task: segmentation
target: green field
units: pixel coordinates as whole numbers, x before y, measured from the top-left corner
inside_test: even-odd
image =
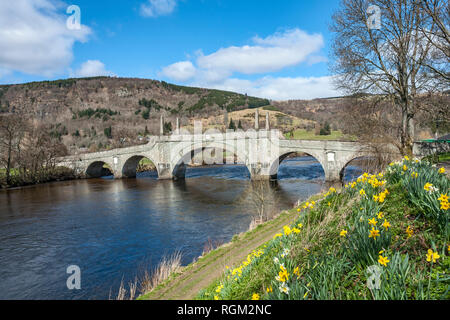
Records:
[[[295,131],[294,132],[294,136],[290,138],[290,133],[286,133],[285,136],[287,139],[306,140],[334,140],[353,141],[357,141],[356,137],[343,134],[341,131],[332,131],[330,135],[315,135],[314,131],[308,131],[304,129],[299,129]]]

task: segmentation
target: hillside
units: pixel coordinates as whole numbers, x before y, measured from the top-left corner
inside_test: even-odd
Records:
[[[49,126],[54,136],[59,137],[72,153],[99,150],[112,147],[118,147],[145,142],[144,134],[159,134],[159,123],[161,114],[166,120],[168,129],[175,125],[175,118],[179,117],[183,126],[189,124],[191,119],[222,115],[225,109],[231,111],[264,106],[269,104],[268,100],[225,91],[179,86],[154,80],[125,78],[96,77],[92,78],[69,79],[0,86],[0,113],[12,112],[21,114],[32,119],[35,124],[43,124]]]

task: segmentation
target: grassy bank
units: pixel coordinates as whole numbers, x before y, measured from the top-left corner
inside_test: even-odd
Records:
[[[32,172],[28,170],[26,171],[20,170],[13,168],[10,172],[10,182],[11,183],[7,184],[6,173],[6,169],[0,169],[0,189],[13,188],[45,183],[59,181],[72,180],[80,178],[80,177],[76,175],[74,171],[68,168],[62,167],[56,167],[49,169],[45,170],[43,169]]]
[[[207,278],[209,283],[196,295],[196,299],[244,300],[253,299],[424,299],[449,299],[449,246],[448,201],[447,195],[450,183],[443,169],[433,168],[429,162],[405,159],[400,162],[392,163],[383,174],[373,175],[365,174],[339,192],[332,189],[318,201],[309,201],[288,214],[292,222],[274,231],[269,240],[248,248],[242,260],[226,265],[214,265],[221,270],[219,277],[200,273],[202,279]],[[280,217],[271,223],[280,227]],[[248,235],[262,233],[261,227]]]

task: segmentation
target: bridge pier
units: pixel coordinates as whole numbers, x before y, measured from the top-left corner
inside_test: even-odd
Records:
[[[325,181],[328,182],[341,182],[342,180],[341,174],[341,170],[333,169],[329,170],[326,170],[325,173]]]

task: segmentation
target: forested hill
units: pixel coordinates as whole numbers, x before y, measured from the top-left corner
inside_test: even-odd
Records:
[[[128,144],[136,143],[140,135],[159,133],[159,117],[163,115],[169,127],[173,125],[176,117],[180,118],[183,125],[187,125],[193,119],[205,118],[215,115],[223,114],[225,110],[232,111],[269,105],[269,100],[226,91],[180,86],[154,80],[130,78],[100,77],[83,78],[36,82],[0,86],[0,113],[19,113],[30,119],[36,124],[43,124],[51,127],[53,134],[62,140],[72,150],[83,148],[102,149],[107,145],[117,147],[116,142]]]

